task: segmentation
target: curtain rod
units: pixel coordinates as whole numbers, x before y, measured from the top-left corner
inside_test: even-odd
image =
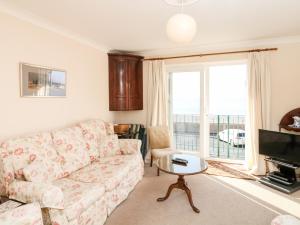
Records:
[[[232,54],[246,53],[257,52],[272,51],[276,51],[279,49],[277,48],[265,48],[261,49],[253,49],[245,50],[235,51],[221,52],[209,53],[199,54],[189,55],[175,56],[165,57],[149,58],[145,58],[144,61],[157,60],[175,59],[184,58],[200,57],[209,56],[219,55]]]

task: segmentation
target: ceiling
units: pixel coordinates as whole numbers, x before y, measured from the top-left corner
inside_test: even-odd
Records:
[[[52,29],[64,32],[94,45],[111,50],[113,49],[148,53],[158,50],[167,52],[172,49],[194,49],[200,46],[214,46],[231,43],[240,43],[250,41],[296,36],[300,36],[300,0],[200,0],[193,4],[184,7],[183,11],[194,17],[198,26],[198,32],[194,41],[187,45],[174,44],[167,39],[165,32],[165,26],[169,17],[180,10],[176,7],[167,4],[162,0],[0,0],[0,8],[5,8],[11,13]]]

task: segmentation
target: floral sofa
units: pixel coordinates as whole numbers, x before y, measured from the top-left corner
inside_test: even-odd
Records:
[[[1,195],[26,203],[37,202],[42,206],[44,224],[63,225],[103,224],[115,207],[123,201],[143,177],[144,169],[142,157],[139,151],[141,143],[136,139],[118,139],[114,133],[112,124],[95,119],[86,121],[64,128],[47,132],[39,133],[29,136],[10,139],[0,142],[0,167]]]

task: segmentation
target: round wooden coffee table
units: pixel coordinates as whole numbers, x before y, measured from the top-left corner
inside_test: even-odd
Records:
[[[160,170],[170,174],[177,175],[178,179],[176,183],[170,185],[166,194],[165,197],[158,198],[157,201],[165,201],[170,195],[171,191],[175,188],[177,188],[185,191],[188,197],[189,202],[193,210],[197,213],[201,212],[200,211],[194,204],[192,198],[191,190],[188,187],[186,182],[185,181],[184,176],[191,175],[199,174],[205,171],[208,167],[208,166],[207,162],[203,159],[195,155],[181,154],[170,154],[172,155],[165,156],[160,158],[156,163],[156,164],[159,169]],[[188,162],[186,165],[175,163],[171,160],[174,159],[178,158],[187,160]]]

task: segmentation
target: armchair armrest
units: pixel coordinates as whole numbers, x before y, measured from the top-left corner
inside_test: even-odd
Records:
[[[119,143],[122,154],[134,154],[140,152],[141,144],[141,140],[135,139],[119,139]]]
[[[272,220],[271,225],[300,225],[300,220],[293,216],[289,215],[280,215],[278,216],[274,219]]]
[[[48,183],[43,183],[31,182],[27,181],[15,180],[11,184],[10,183],[8,188],[9,198],[25,203],[39,202],[42,208],[64,209],[64,205],[63,200],[64,198],[62,190],[60,188]]]
[[[5,212],[0,214],[0,224],[3,225],[22,225],[26,224],[43,225],[43,222],[41,209],[39,204],[37,203],[31,203],[33,204],[28,204],[15,208],[9,210]]]

